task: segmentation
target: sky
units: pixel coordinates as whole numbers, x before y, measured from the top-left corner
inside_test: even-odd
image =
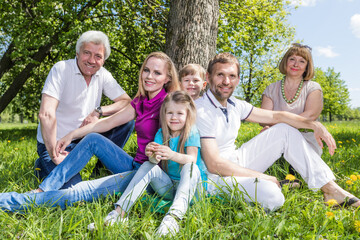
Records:
[[[289,24],[294,27],[296,32],[295,39],[311,47],[314,61],[315,67],[321,67],[324,72],[329,67],[333,67],[336,73],[340,73],[340,78],[344,80],[350,94],[350,107],[355,108],[360,107],[360,0],[291,0],[292,4],[299,6],[299,7],[291,11],[291,16],[289,16]]]

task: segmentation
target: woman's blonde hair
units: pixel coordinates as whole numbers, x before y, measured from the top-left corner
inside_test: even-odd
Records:
[[[188,93],[184,91],[176,91],[167,95],[162,104],[160,111],[160,122],[162,130],[163,140],[163,145],[169,146],[170,136],[171,131],[166,121],[166,113],[168,108],[168,104],[172,101],[177,104],[184,104],[186,108],[187,115],[185,124],[180,134],[178,144],[177,152],[185,154],[185,143],[189,137],[191,132],[192,127],[195,125],[196,119],[196,107],[194,101]],[[167,161],[162,161],[162,166],[165,171],[167,171]]]
[[[302,57],[307,61],[307,65],[305,70],[303,74],[303,79],[305,80],[309,80],[313,78],[314,76],[314,65],[311,52],[311,48],[309,46],[300,44],[298,43],[293,43],[289,49],[287,51],[281,60],[279,64],[279,69],[282,74],[286,75],[287,73],[286,69],[287,65],[288,58],[293,55],[301,56]]]
[[[139,72],[138,87],[138,91],[136,95],[135,94],[135,98],[141,96],[147,96],[147,92],[145,90],[144,85],[143,87],[142,74],[143,70],[149,59],[153,57],[159,59],[163,60],[166,63],[167,67],[167,76],[169,80],[164,86],[166,92],[169,93],[180,89],[180,85],[179,82],[176,68],[169,56],[162,52],[152,52],[147,56],[142,65]]]

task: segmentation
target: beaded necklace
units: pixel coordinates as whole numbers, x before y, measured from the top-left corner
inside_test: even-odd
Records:
[[[292,99],[288,100],[286,97],[284,89],[284,85],[285,79],[284,79],[282,80],[281,81],[281,90],[283,98],[286,102],[290,104],[294,102],[297,98],[298,97],[303,84],[303,81],[305,80],[301,80],[301,81],[295,95]]]

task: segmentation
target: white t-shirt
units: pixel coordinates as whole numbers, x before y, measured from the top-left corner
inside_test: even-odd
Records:
[[[111,74],[105,68],[101,67],[99,71],[92,76],[89,86],[87,86],[86,82],[77,65],[76,59],[77,58],[58,62],[53,66],[48,75],[45,83],[42,92],[60,101],[59,102],[56,112],[57,126],[57,133],[56,140],[60,139],[68,133],[80,126],[82,122],[96,107],[100,106],[101,99],[103,94],[113,100],[125,93],[125,92],[116,81]],[[37,131],[37,139],[40,143],[44,143],[42,138],[40,124],[39,125]]]
[[[219,149],[220,156],[230,160],[235,156],[234,152],[236,148],[235,142],[241,125],[241,121],[247,118],[252,111],[253,107],[252,105],[244,101],[231,97],[228,100],[226,109],[217,100],[209,89],[203,96],[195,101],[197,109],[197,120],[196,124],[200,134],[200,138],[215,138]],[[227,114],[223,113],[227,110]]]

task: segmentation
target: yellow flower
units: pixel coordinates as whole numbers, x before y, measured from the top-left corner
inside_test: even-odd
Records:
[[[18,148],[14,148],[14,150],[18,150]]]
[[[340,162],[345,163],[345,161],[343,160]]]
[[[338,204],[338,202],[334,199],[329,199],[326,203],[329,205],[327,206],[332,206]]]
[[[353,184],[353,181],[349,180],[348,181],[347,179],[346,184],[351,185]]]
[[[334,217],[334,213],[332,212],[326,212],[326,216],[329,218],[333,218]]]
[[[355,175],[350,175],[350,179],[353,181],[356,181],[357,180],[357,176]]]
[[[355,142],[356,142],[356,140],[352,138],[352,141]]]
[[[296,179],[294,175],[290,174],[288,174],[287,176],[286,174],[286,179],[290,181],[294,181]]]
[[[41,169],[39,168],[35,168],[36,171],[41,171]]]
[[[339,145],[340,144],[344,143],[342,141],[338,141]]]
[[[340,148],[342,148],[342,145],[339,145]]]
[[[10,143],[12,141],[8,140],[7,142]]]
[[[359,222],[358,220],[354,222],[354,226],[356,231],[359,232],[360,232],[360,220]]]

